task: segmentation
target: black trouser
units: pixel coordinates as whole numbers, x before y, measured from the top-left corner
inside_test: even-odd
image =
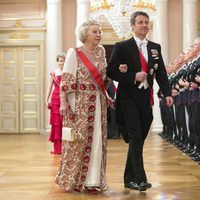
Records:
[[[126,123],[128,134],[129,142],[129,146],[126,164],[124,175],[124,182],[126,183],[132,181],[138,183],[142,182],[147,180],[146,174],[144,169],[143,160],[143,146],[153,119],[152,112],[152,108],[150,108],[149,103],[149,99],[144,97],[147,97],[149,93],[145,91],[146,95],[139,92],[138,91],[138,96],[141,95],[141,98],[136,99],[138,100],[132,99],[126,99],[126,101],[122,100],[121,105],[123,110],[124,118]]]
[[[185,104],[181,103],[183,104],[180,104],[179,113],[180,124],[181,130],[180,134],[182,142],[185,143],[188,137],[188,135],[186,123],[186,117],[185,108]]]
[[[194,146],[194,117],[192,111],[192,104],[187,104],[186,109],[187,107],[188,119],[188,125],[189,129],[188,140],[189,145],[193,148]]]
[[[164,101],[163,98],[160,102],[160,107],[161,119],[163,126],[163,130],[162,134],[165,135],[167,132],[167,116],[166,107],[163,102]]]
[[[169,135],[170,139],[173,139],[174,135],[176,139],[177,137],[176,122],[175,123],[174,111],[173,107],[167,107],[168,109],[169,123],[169,127],[168,132],[169,130]]]
[[[112,109],[114,108],[109,107],[107,110],[107,136],[108,140],[110,138],[118,138],[119,136],[118,128],[117,127],[116,114],[116,110]]]
[[[195,114],[194,118],[196,123],[194,124],[195,136],[195,140],[194,138],[195,142],[195,146],[197,147],[198,151],[200,151],[200,102],[196,102],[194,106],[194,116]]]

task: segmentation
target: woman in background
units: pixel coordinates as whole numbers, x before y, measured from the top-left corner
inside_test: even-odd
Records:
[[[61,154],[61,150],[62,132],[62,117],[60,114],[60,88],[61,74],[63,69],[65,58],[65,53],[61,53],[59,54],[58,54],[56,59],[58,64],[58,67],[51,72],[50,75],[50,79],[48,89],[47,88],[45,103],[48,109],[50,109],[50,118],[51,130],[49,140],[50,141],[54,144],[54,150],[50,152],[53,154]],[[51,97],[51,101],[49,102],[50,97]]]

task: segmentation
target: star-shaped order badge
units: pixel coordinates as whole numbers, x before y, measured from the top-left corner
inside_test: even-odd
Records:
[[[150,75],[152,76],[154,73],[154,69],[152,67],[150,70]]]
[[[159,59],[158,52],[158,50],[156,49],[151,49],[152,56],[155,60]]]
[[[154,75],[154,74],[156,71],[158,67],[158,64],[156,62],[153,67],[154,68],[151,68],[149,73],[150,73],[151,76]]]
[[[158,63],[155,63],[153,67],[156,71],[158,67]]]

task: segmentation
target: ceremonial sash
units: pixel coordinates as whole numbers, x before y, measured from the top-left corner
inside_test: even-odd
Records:
[[[142,53],[141,52],[140,50],[139,53],[141,63],[142,71],[146,72],[147,74],[148,72],[148,64],[145,59]],[[150,105],[153,106],[154,104],[154,103],[153,88],[150,88]]]
[[[58,80],[56,76],[54,70],[52,73],[52,76],[55,82],[58,86],[60,85]]]
[[[105,88],[104,83],[102,77],[97,69],[93,64],[85,55],[83,52],[78,50],[78,48],[76,48],[76,51],[79,57],[84,64],[87,68],[94,79],[99,88],[102,92],[107,98],[108,100],[109,98],[109,97]]]

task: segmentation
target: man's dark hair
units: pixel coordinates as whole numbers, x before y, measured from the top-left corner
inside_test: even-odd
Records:
[[[142,15],[148,18],[149,20],[149,15],[145,12],[141,11],[138,11],[134,12],[131,16],[130,22],[131,24],[135,24],[135,20],[137,16]]]

